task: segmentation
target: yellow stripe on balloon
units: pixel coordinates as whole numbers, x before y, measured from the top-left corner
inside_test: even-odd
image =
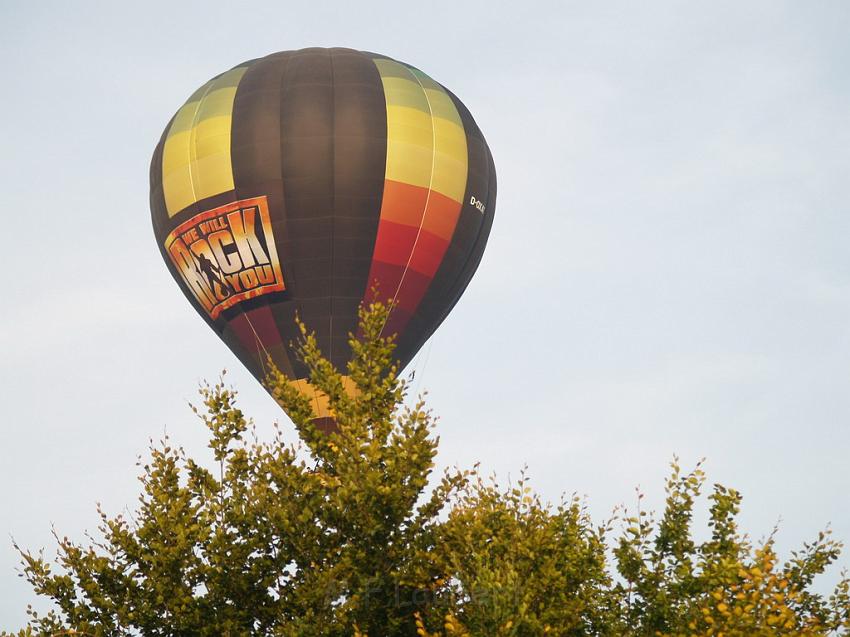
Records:
[[[467,179],[468,163],[466,136],[460,116],[453,101],[443,88],[428,76],[417,69],[411,68],[411,72],[425,92],[433,118],[436,156],[435,160],[432,190],[439,192],[459,203],[463,201]]]
[[[452,99],[440,85],[420,71],[392,60],[380,58],[374,60],[380,74],[385,94],[387,114],[387,156],[385,179],[431,189],[442,194],[459,203],[463,201],[467,179],[468,163],[466,136],[460,116]]]
[[[163,150],[162,183],[168,216],[172,217],[193,203],[208,197],[232,190],[234,186],[231,157],[231,130],[233,105],[237,87],[247,67],[237,67],[208,82],[192,95],[176,114],[168,131]]]
[[[415,77],[406,66],[392,60],[376,58],[375,63],[380,74],[385,95],[387,116],[387,153],[385,179],[427,188],[431,183],[434,154],[434,132],[431,112],[426,94]]]

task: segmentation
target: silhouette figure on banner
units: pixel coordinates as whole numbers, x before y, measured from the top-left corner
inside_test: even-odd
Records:
[[[211,290],[215,293],[214,284],[218,284],[225,298],[229,297],[232,293],[231,286],[225,280],[217,266],[202,253],[196,257],[197,265],[197,269],[201,274],[205,276]]]

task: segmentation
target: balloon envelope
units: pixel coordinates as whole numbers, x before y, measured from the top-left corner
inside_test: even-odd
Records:
[[[398,334],[397,358],[405,366],[453,308],[479,264],[493,220],[496,194],[495,168],[487,143],[467,109],[454,94],[414,67],[380,55],[346,49],[309,49],[278,53],[243,63],[209,81],[193,93],[168,124],[152,158],[150,201],[155,236],[168,268],[192,305],[257,379],[265,379],[268,356],[308,394],[307,371],[293,353],[296,314],[314,331],[324,354],[342,371],[351,355],[346,336],[356,329],[358,306],[376,293],[380,300],[394,302],[385,332]],[[320,396],[316,396],[316,416],[327,420],[330,416]]]

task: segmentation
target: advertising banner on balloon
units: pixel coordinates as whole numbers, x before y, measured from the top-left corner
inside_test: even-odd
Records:
[[[166,238],[164,247],[187,286],[212,319],[216,319],[222,311],[246,299],[284,290],[285,286],[277,253],[266,198],[260,197],[236,202],[201,213],[176,227]]]

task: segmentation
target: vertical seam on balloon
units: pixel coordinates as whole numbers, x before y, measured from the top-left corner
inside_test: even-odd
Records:
[[[284,183],[283,166],[283,151],[282,147],[283,137],[283,104],[284,88],[290,64],[294,54],[291,52],[286,57],[283,71],[280,76],[279,97],[278,123],[281,142],[279,146],[281,174],[280,176],[281,190],[281,198],[284,214],[288,214],[288,209],[286,201],[286,194],[287,190]],[[303,395],[307,396],[308,392],[303,389],[301,384],[302,380],[297,377],[293,361],[289,360],[290,365],[293,369],[293,379],[297,388]],[[290,271],[290,288],[293,286],[295,281],[294,272]],[[315,407],[315,413],[318,414],[318,400],[313,392]],[[299,307],[296,304],[296,313]],[[295,300],[293,296],[293,302],[295,305]]]
[[[192,165],[196,160],[197,151],[196,140],[196,127],[198,123],[198,115],[205,99],[211,90],[218,78],[215,78],[208,83],[208,86],[199,100],[192,118],[190,131],[189,158],[188,166],[189,176],[189,184],[192,191],[192,195],[193,203],[197,203],[198,199],[194,184],[194,178],[192,169]]]
[[[456,99],[452,93],[442,85],[435,82],[438,87],[449,100],[457,116],[457,124],[463,132],[465,142],[466,154],[465,158],[466,178],[458,206],[459,206],[456,220],[442,256],[441,261],[427,285],[416,307],[417,312],[435,281],[446,252],[451,248],[452,241],[458,230],[465,200],[466,189],[469,182],[470,151],[469,132],[464,122],[459,105],[461,100]],[[450,291],[455,288],[462,273],[468,264],[471,257],[467,254],[457,275],[450,279],[452,283],[446,288]],[[455,298],[450,308],[442,313],[436,322],[436,326],[442,323],[459,299]],[[483,223],[477,231],[472,247],[476,246],[483,230]],[[432,339],[436,330],[435,326],[428,334],[422,344]],[[446,300],[452,299],[452,295],[444,296]]]
[[[280,130],[281,146],[280,150],[281,156],[281,173],[282,195],[283,209],[287,214],[288,210],[286,199],[286,194],[287,190],[284,183],[283,164],[283,150],[282,145],[284,141],[283,119],[284,89],[290,64],[296,53],[292,52],[286,59],[285,66],[280,79],[280,106],[278,115]],[[293,368],[293,378],[299,391],[305,396],[309,396],[308,392],[301,387],[302,380],[298,378],[295,369],[295,365],[290,361]],[[313,400],[315,406],[314,411],[317,416],[319,412],[319,403],[315,390],[312,390]],[[297,314],[301,308],[293,296],[293,302],[296,306],[295,309]],[[294,283],[295,279],[293,271],[289,273],[293,275],[289,280]]]
[[[249,326],[255,337],[255,342],[256,340],[258,355],[260,352],[260,348],[262,348],[264,354],[270,359],[270,356],[268,351],[260,338],[251,321],[250,317],[247,312],[244,315]],[[263,373],[266,374],[265,361],[260,357],[260,362]]]
[[[283,143],[283,103],[284,87],[288,73],[289,67],[294,55],[294,53],[286,58],[286,62],[283,74],[281,75],[279,120],[281,143]],[[283,150],[281,144],[281,182],[283,185],[282,197],[284,206],[284,210],[288,212],[288,208],[286,204],[286,194],[287,190],[284,183],[283,166]],[[293,375],[298,389],[304,396],[309,395],[303,389],[301,384],[302,380],[298,378],[293,365]],[[318,401],[313,391],[315,407],[314,411],[318,416]],[[296,303],[296,315],[300,308]]]
[[[414,78],[421,89],[428,105],[432,132],[432,158],[428,189],[422,215],[415,239],[398,285],[390,305],[389,310],[379,333],[381,336],[390,316],[390,314],[394,309],[397,298],[399,294],[418,243],[427,213],[432,190],[434,173],[436,158],[436,129],[434,119],[433,110],[427,92],[416,74],[402,64],[407,71]]]
[[[264,377],[267,375],[268,371],[266,367],[266,361],[261,354],[265,354],[266,359],[271,359],[271,356],[255,329],[248,313],[245,311],[244,316],[255,338],[255,344],[257,347],[257,351],[260,364]],[[233,126],[231,125],[230,135],[231,137],[230,151],[231,173],[233,182],[234,196],[239,200],[238,190],[235,178],[233,174],[233,160],[232,156],[233,150]],[[231,120],[235,109],[236,98],[241,82],[241,77],[235,89],[231,109]]]
[[[453,295],[455,286],[456,287],[468,265],[472,257],[473,249],[477,246],[486,223],[482,214],[482,221],[475,236],[475,240],[472,242],[471,247],[467,254],[462,266],[458,269],[458,273],[455,277],[448,289],[449,293]],[[488,173],[487,176],[487,193],[486,198],[489,202],[489,197],[491,182],[490,160],[492,159],[489,148],[484,140],[482,134],[482,140],[487,151],[487,160],[486,164]],[[459,295],[443,313],[438,324],[443,322],[454,307],[459,299]],[[464,131],[467,137],[467,161],[469,164],[470,150],[470,146],[469,141],[470,135],[464,124]],[[461,111],[456,102],[459,102],[450,91],[445,91],[454,104],[460,116]],[[462,205],[459,215],[463,213],[463,202]],[[490,210],[492,216],[495,210]],[[461,122],[463,125],[463,119],[461,115]],[[447,300],[452,300],[450,295]],[[467,177],[467,188],[469,182]],[[454,231],[457,232],[457,225]],[[454,232],[451,238],[454,239]]]
[[[336,167],[335,118],[336,113],[335,94],[335,80],[332,50],[327,50],[331,68],[331,165],[331,195],[332,199],[331,212],[331,260],[330,283],[331,287],[329,303],[330,307],[329,334],[329,360],[333,363],[333,351],[334,347],[333,336],[335,274],[335,223],[336,219],[335,176]]]

